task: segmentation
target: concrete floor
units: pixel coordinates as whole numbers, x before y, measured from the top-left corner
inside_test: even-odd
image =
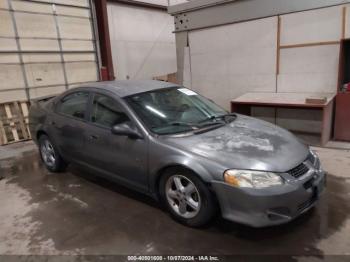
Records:
[[[248,255],[274,254],[300,256],[314,256],[350,254],[350,151],[316,148],[322,160],[323,166],[329,173],[327,190],[316,208],[289,224],[271,228],[255,229],[229,222],[219,218],[205,229],[191,229],[174,222],[153,200],[99,178],[76,167],[70,167],[68,172],[60,174],[49,173],[42,165],[31,142],[4,147],[0,151],[0,156],[7,159],[0,160],[0,201],[0,254],[45,254],[54,255],[87,254],[91,255],[128,254],[197,254],[201,255],[217,254],[228,255],[233,254]]]

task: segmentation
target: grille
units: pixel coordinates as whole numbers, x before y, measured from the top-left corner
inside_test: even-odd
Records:
[[[301,212],[309,207],[315,203],[315,202],[318,198],[318,192],[316,188],[313,193],[311,198],[307,201],[303,203],[298,206],[298,211]]]
[[[288,170],[288,174],[289,174],[295,178],[298,178],[302,176],[308,172],[309,170],[309,168],[303,163],[301,163],[301,164],[294,168],[289,171]]]
[[[314,204],[314,203],[317,199],[316,197],[312,197],[311,199],[303,203],[298,206],[298,211],[301,212],[309,207]]]

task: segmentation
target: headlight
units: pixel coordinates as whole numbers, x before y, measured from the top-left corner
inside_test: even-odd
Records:
[[[315,158],[318,158],[318,156],[316,152],[310,148],[309,147],[309,151],[311,155]]]
[[[309,149],[311,157],[312,155],[311,159],[308,159],[317,170],[320,169],[321,169],[321,165],[319,157],[316,152],[310,149]]]
[[[270,172],[265,172],[245,170],[229,170],[224,173],[224,178],[225,182],[233,186],[245,188],[265,188],[269,187],[283,184],[283,179],[278,175],[274,173]]]

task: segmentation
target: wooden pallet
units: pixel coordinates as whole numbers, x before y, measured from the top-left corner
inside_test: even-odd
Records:
[[[4,145],[12,143],[30,139],[30,134],[28,124],[28,111],[30,104],[28,101],[24,101],[20,102],[16,101],[17,102],[12,102],[8,103],[0,104],[0,145]]]

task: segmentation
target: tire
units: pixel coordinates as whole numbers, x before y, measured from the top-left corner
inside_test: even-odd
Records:
[[[217,205],[215,198],[206,185],[200,178],[191,171],[181,168],[170,168],[161,177],[159,185],[159,191],[162,202],[175,220],[187,226],[194,227],[202,227],[209,223],[217,213]]]
[[[67,166],[67,165],[62,158],[59,153],[57,149],[51,141],[47,135],[41,135],[39,139],[39,150],[41,158],[44,164],[49,171],[54,172],[61,172],[65,170]]]

